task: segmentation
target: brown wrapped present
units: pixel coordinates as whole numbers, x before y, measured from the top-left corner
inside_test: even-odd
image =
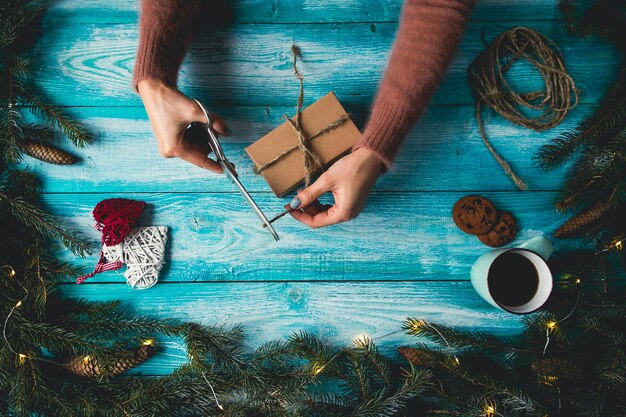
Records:
[[[254,164],[255,171],[263,176],[277,197],[282,197],[303,182],[309,182],[312,175],[318,173],[349,152],[360,136],[359,131],[334,94],[331,92],[300,112],[300,121],[296,115],[278,127],[245,149]]]

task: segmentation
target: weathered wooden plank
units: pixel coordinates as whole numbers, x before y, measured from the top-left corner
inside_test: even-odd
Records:
[[[266,281],[353,280],[468,280],[469,267],[477,257],[488,249],[474,237],[465,234],[456,228],[451,217],[451,209],[456,200],[467,193],[456,192],[418,193],[373,193],[364,213],[356,220],[332,227],[312,230],[287,216],[275,224],[282,241],[275,242],[269,233],[262,230],[254,215],[239,194],[228,193],[206,194],[121,194],[127,198],[140,199],[149,203],[141,221],[142,225],[163,225],[171,228],[165,268],[161,280],[166,282],[185,281]],[[559,218],[552,206],[553,192],[479,192],[492,200],[498,208],[511,211],[518,219],[520,231],[517,243],[545,231]],[[91,228],[93,207],[100,201],[120,194],[47,194],[45,198],[46,207],[59,216],[62,222],[87,232],[94,242],[99,241],[99,233]],[[270,194],[253,194],[260,207],[270,215],[280,212],[284,203]],[[95,282],[124,282],[121,273],[108,272],[90,279]],[[98,258],[95,254],[88,259],[78,263],[90,271]],[[70,261],[74,259],[66,250],[59,254]]]
[[[242,0],[232,1],[224,0],[215,3],[215,8],[224,10],[223,14],[236,23],[303,23],[326,22],[388,22],[398,21],[402,0],[332,0],[323,2],[295,0]],[[132,23],[138,19],[139,1],[117,0],[107,1],[105,5],[101,0],[58,0],[52,3],[46,18],[46,22],[115,23]],[[560,17],[555,0],[519,0],[504,2],[500,0],[480,0],[472,17],[474,21],[510,20],[522,16],[528,20],[552,20]]]
[[[349,344],[356,337],[362,333],[374,338],[399,330],[403,319],[410,316],[467,329],[488,331],[497,334],[514,334],[520,331],[521,325],[517,316],[501,312],[490,306],[479,297],[468,282],[382,282],[360,283],[286,283],[225,283],[161,284],[144,291],[129,289],[125,285],[105,284],[62,285],[60,289],[64,295],[93,300],[122,300],[133,314],[176,319],[206,324],[244,324],[247,336],[246,345],[253,348],[267,341],[287,337],[298,330],[306,330],[338,346]],[[167,340],[164,353],[150,360],[136,370],[155,374],[164,373],[185,360],[185,352],[178,349],[175,341]],[[376,341],[385,354],[395,355],[395,347],[417,341],[399,332]]]
[[[74,118],[84,122],[93,132],[97,140],[93,146],[74,151],[83,161],[71,166],[50,165],[27,156],[23,162],[39,172],[44,180],[43,192],[102,192],[113,191],[138,192],[228,192],[233,190],[232,185],[225,177],[215,175],[178,160],[165,160],[159,156],[150,125],[143,108],[78,108],[68,109]],[[476,125],[473,106],[433,106],[408,137],[398,156],[394,167],[379,180],[376,189],[380,191],[474,190],[515,190],[515,186],[502,170],[481,141]],[[513,125],[499,116],[491,116],[485,111],[487,132],[493,143],[534,190],[559,190],[563,175],[561,170],[547,174],[534,165],[533,157],[539,147],[559,132],[573,127],[591,110],[590,106],[581,106],[573,111],[562,125],[548,132],[538,133]],[[251,191],[269,192],[269,188],[262,178],[253,174],[250,161],[243,148],[283,122],[282,115],[293,113],[293,107],[227,107],[216,109],[224,115],[234,133],[232,137],[223,140],[226,154],[237,165],[241,180]],[[347,110],[354,113],[356,122],[363,126],[367,108],[350,106]]]
[[[321,97],[332,89],[347,103],[366,105],[370,103],[384,68],[396,28],[396,23],[359,24],[239,25],[197,39],[181,71],[181,90],[216,107],[217,103],[247,106],[294,105],[298,93],[297,84],[292,73],[290,47],[295,42],[301,47],[304,56],[301,68],[305,78],[305,90],[308,98]],[[47,27],[33,53],[38,87],[60,104],[70,106],[141,106],[140,101],[130,85],[137,40],[137,24],[70,24]],[[532,27],[546,34],[562,47],[568,67],[579,88],[585,92],[584,102],[594,102],[601,97],[614,74],[617,59],[613,48],[598,39],[584,40],[567,36],[560,22],[530,22]],[[466,79],[466,67],[484,47],[482,38],[490,39],[510,25],[525,23],[518,21],[507,24],[478,23],[470,26],[448,75],[434,99],[435,104],[472,104],[472,99]],[[512,85],[525,89],[539,88],[542,84],[536,72],[521,64],[513,68],[510,78]]]

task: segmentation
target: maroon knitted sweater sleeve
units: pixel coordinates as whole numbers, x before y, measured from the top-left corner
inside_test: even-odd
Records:
[[[142,0],[139,43],[133,77],[133,84],[136,90],[138,81],[145,79],[153,79],[162,81],[171,86],[176,86],[178,70],[185,55],[191,36],[191,28],[194,17],[200,7],[198,0]]]
[[[382,81],[364,133],[353,149],[367,148],[379,155],[388,169],[408,131],[425,110],[433,94],[444,75],[463,33],[475,0],[406,0],[400,24],[387,69]],[[176,85],[177,74],[191,37],[190,24],[199,6],[197,0],[143,0],[140,21],[140,38],[133,79],[134,87],[141,79],[158,79],[172,86]]]
[[[400,24],[387,69],[379,88],[369,119],[362,137],[353,149],[366,148],[371,150],[381,157],[388,169],[391,165],[401,144],[411,127],[424,112],[432,96],[443,77],[461,39],[476,0],[407,0],[404,5]]]

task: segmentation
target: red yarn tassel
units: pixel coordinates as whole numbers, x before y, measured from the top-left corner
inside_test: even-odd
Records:
[[[90,278],[99,273],[111,270],[116,270],[121,268],[125,264],[120,261],[109,262],[105,262],[105,258],[103,252],[101,252],[99,261],[93,271],[90,273],[76,278],[76,284],[82,284],[86,279]]]
[[[111,246],[116,245],[122,242],[130,232],[136,221],[143,211],[146,204],[145,202],[128,199],[119,198],[103,200],[97,204],[93,211],[93,216],[96,221],[96,229],[102,232],[102,243],[107,246]],[[120,269],[124,264],[122,261],[107,262],[102,251],[99,260],[94,270],[90,273],[76,278],[76,284],[79,284],[99,273],[107,271]]]

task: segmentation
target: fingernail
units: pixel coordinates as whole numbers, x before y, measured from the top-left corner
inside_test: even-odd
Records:
[[[232,133],[231,129],[227,126],[225,128],[225,134],[230,136]]]
[[[289,204],[289,205],[292,209],[296,209],[300,207],[301,205],[301,201],[299,197],[297,196],[293,198]]]

